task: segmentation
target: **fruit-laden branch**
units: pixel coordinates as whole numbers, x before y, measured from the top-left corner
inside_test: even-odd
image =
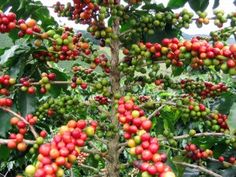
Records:
[[[12,141],[12,139],[0,139],[0,144],[8,144],[9,141]],[[22,141],[25,142],[27,144],[31,144],[32,145],[36,143],[37,142],[33,140],[29,140],[25,139]]]
[[[208,136],[214,136],[218,137],[229,136],[231,136],[224,133],[210,132],[204,132],[202,133],[196,133],[196,134],[192,136],[188,134],[186,134],[178,136],[174,136],[173,139],[177,140],[182,139],[193,137],[197,137]],[[167,139],[165,138],[160,138],[159,141],[164,141]]]
[[[233,164],[226,161],[221,161],[222,163],[228,166],[235,167],[236,167],[236,164]],[[208,159],[215,162],[219,162],[219,160],[211,157],[208,158]]]
[[[210,175],[216,177],[223,177],[223,176],[216,173],[201,166],[195,165],[196,164],[191,164],[183,162],[179,162],[173,161],[175,164],[183,166],[197,169]]]
[[[210,132],[204,132],[202,133],[196,133],[196,134],[192,136],[188,134],[186,134],[178,136],[174,136],[173,139],[178,140],[189,138],[194,137],[210,136],[222,137],[227,136],[231,136],[229,135],[224,133]],[[123,148],[129,144],[126,142],[122,143],[120,143],[119,146],[122,152]],[[164,137],[162,138],[158,138],[159,141],[165,141],[168,139]]]
[[[166,104],[164,104],[162,105],[156,109],[153,113],[148,116],[148,119],[150,119],[156,115],[162,108],[166,106]]]
[[[69,84],[67,85],[71,84],[71,81],[50,81],[50,84],[60,85],[65,84]],[[41,83],[39,82],[31,82],[30,85],[35,85],[33,86],[41,85]],[[15,84],[15,86],[23,86],[23,84],[19,83],[20,84]]]
[[[18,118],[29,126],[30,130],[36,139],[38,136],[38,134],[32,125],[30,125],[28,121],[23,117],[10,109],[6,107],[0,107],[0,109],[4,110],[4,111],[8,112]]]

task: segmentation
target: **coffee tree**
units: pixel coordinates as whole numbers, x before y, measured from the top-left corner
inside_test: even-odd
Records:
[[[126,176],[159,177],[192,176],[234,176],[236,172],[235,150],[236,146],[236,96],[234,78],[236,74],[236,44],[229,44],[225,41],[235,34],[236,12],[225,13],[221,10],[214,10],[214,16],[210,17],[204,11],[209,4],[209,0],[170,0],[167,7],[150,1],[129,0],[124,2],[110,0],[108,1],[73,0],[73,3],[62,4],[58,2],[52,7],[44,7],[40,2],[26,1],[13,2],[8,0],[1,2],[0,23],[1,40],[0,61],[0,137],[0,171],[3,176],[53,177],[72,176],[106,176],[111,177]],[[183,39],[181,29],[188,28],[191,23],[195,23],[200,29],[212,21],[220,30],[210,32],[209,37],[196,36],[191,39]],[[72,27],[59,26],[49,14],[48,8],[53,8],[58,15],[88,26],[87,30],[91,36],[75,31]],[[182,9],[178,14],[172,11],[188,2],[193,11]],[[219,1],[215,0],[213,9],[219,5]],[[228,22],[230,26],[223,25]]]

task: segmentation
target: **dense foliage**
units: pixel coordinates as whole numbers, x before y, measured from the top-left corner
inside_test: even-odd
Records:
[[[24,0],[18,1],[0,0],[0,40],[0,101],[0,175],[5,176],[51,177],[74,176],[100,176],[115,177],[122,176],[161,177],[204,176],[227,177],[236,175],[236,94],[234,78],[236,74],[236,44],[228,44],[226,40],[235,35],[236,12],[225,13],[221,10],[214,10],[214,17],[209,17],[205,11],[209,4],[209,0],[169,0],[167,7],[150,1],[129,0],[122,3],[118,0],[108,1],[73,0],[73,3],[62,4],[58,2],[52,7],[44,7],[39,1]],[[197,27],[203,27],[211,22],[219,27],[219,31],[211,31],[208,37],[196,36],[189,40],[183,39],[181,29],[188,28],[191,23],[196,23]],[[48,8],[53,8],[58,15],[88,26],[88,34],[77,32],[71,27],[59,26],[49,13]],[[187,2],[193,10],[182,9],[178,14],[172,10],[183,7]],[[219,0],[215,0],[213,10],[219,6]],[[225,25],[228,21],[230,26]]]

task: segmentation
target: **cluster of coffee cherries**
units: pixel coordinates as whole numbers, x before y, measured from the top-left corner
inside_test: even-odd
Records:
[[[28,125],[33,126],[37,123],[38,119],[37,117],[31,114],[27,114],[25,118],[25,121],[22,120],[17,117],[13,117],[10,119],[10,123],[12,126],[16,126],[18,133],[17,134],[13,133],[10,134],[9,137],[10,140],[8,141],[7,145],[9,149],[16,149],[21,152],[26,151],[27,147],[26,141],[25,143],[24,141],[24,137],[26,134],[28,130]]]
[[[192,97],[184,97],[176,102],[176,106],[180,107],[181,111],[183,112],[182,117],[185,118],[190,118],[190,117],[195,120],[201,119],[202,118],[206,118],[210,113],[210,109],[205,106],[204,104],[196,102]]]
[[[214,10],[214,14],[216,18],[215,17],[214,23],[217,27],[221,28],[223,25],[223,24],[227,22],[227,15],[225,15],[223,10]]]
[[[17,20],[16,19],[16,14],[11,12],[7,14],[4,14],[0,9],[0,33],[5,33],[10,31],[16,27]]]
[[[213,130],[219,132],[217,131],[224,132],[228,130],[228,128],[227,121],[228,117],[227,115],[221,114],[216,111],[213,111],[209,116],[208,120],[206,122],[207,125],[212,127]]]
[[[183,61],[187,60],[191,60],[191,67],[195,69],[200,68],[203,66],[215,66],[216,69],[220,69],[229,74],[234,75],[236,74],[236,64],[235,60],[236,56],[236,44],[232,44],[226,47],[222,42],[216,42],[212,45],[205,40],[202,40],[196,37],[195,37],[190,40],[180,41],[176,38],[168,39],[167,38],[163,39],[161,44],[157,43],[153,44],[149,42],[145,44],[141,43],[132,45],[131,49],[129,52],[130,55],[134,57],[147,59],[152,58],[152,61],[164,60],[168,66],[171,64],[175,66],[183,66]]]
[[[82,80],[82,79],[75,76],[72,78],[71,88],[73,88],[73,89],[77,87],[78,84],[82,89],[84,89],[85,90],[88,86],[88,84]]]
[[[59,2],[57,2],[54,6],[54,10],[57,14],[58,12],[58,16],[67,17],[72,20],[73,20],[77,23],[88,24],[91,22],[94,17],[96,13],[99,9],[98,6],[89,0],[84,1],[78,0],[74,0],[74,5],[70,4],[72,3],[67,3],[67,5],[62,4]]]
[[[39,81],[40,86],[41,84],[40,93],[44,94],[45,93],[49,90],[50,90],[51,86],[50,80],[51,81],[52,81],[56,79],[56,74],[54,73],[42,73],[41,75],[41,79]]]
[[[18,20],[18,24],[20,31],[19,30],[18,35],[19,37],[23,37],[25,34],[29,35],[33,35],[35,33],[39,33],[41,32],[41,28],[37,25],[37,23],[34,19],[30,19],[26,21],[24,19],[20,19]]]
[[[110,102],[108,98],[104,96],[103,96],[98,95],[94,97],[95,101],[99,102],[101,105],[106,105]]]
[[[225,92],[228,90],[227,86],[223,83],[217,83],[217,84],[209,82],[199,81],[191,79],[183,79],[180,81],[176,81],[176,82],[167,75],[165,75],[165,76],[161,74],[156,76],[155,85],[156,85],[165,89],[169,88],[174,89],[182,89],[184,94],[188,94],[193,97],[196,98],[204,99],[210,97],[214,97],[218,96],[224,92]]]
[[[93,85],[92,91],[93,90],[95,92],[100,93],[98,94],[103,94],[104,96],[109,97],[111,93],[110,94],[109,88],[110,82],[107,78],[103,78],[99,80]]]
[[[109,61],[106,55],[104,54],[102,54],[98,56],[94,58],[94,59],[93,63],[90,64],[90,68],[93,69],[94,69],[98,66],[100,66],[103,70],[105,73],[109,74],[110,72],[110,66],[109,68],[110,64]]]
[[[174,14],[173,12],[169,11],[161,12],[157,12],[157,13],[152,15],[150,14],[143,15],[140,17],[140,21],[139,19],[133,19],[131,20],[131,24],[133,27],[132,33],[138,33],[136,32],[142,33],[140,32],[145,32],[150,35],[154,34],[155,29],[160,28],[158,29],[164,30],[167,25],[172,25],[177,28],[183,28],[181,27],[188,28],[189,28],[190,23],[192,22],[192,18],[194,14],[186,9],[184,9],[179,13]],[[125,16],[126,15],[123,15],[123,19]]]
[[[111,39],[116,39],[117,37],[113,32],[113,31],[111,27],[106,27],[105,24],[97,22],[93,22],[88,28],[87,31],[92,34],[91,35],[95,37],[95,39],[99,39],[100,41],[100,46],[103,47],[106,45],[109,45],[111,43]]]
[[[171,171],[170,167],[163,163],[166,161],[166,155],[158,153],[159,148],[159,144],[157,138],[151,136],[149,132],[152,127],[152,122],[145,117],[145,113],[139,106],[135,105],[134,100],[129,95],[125,97],[121,97],[118,102],[118,114],[117,116],[120,123],[123,124],[124,133],[124,137],[127,141],[130,151],[129,149],[130,154],[137,157],[138,161],[136,161],[134,165],[140,170],[142,171],[142,176],[158,175],[161,177],[168,175],[172,177],[175,177],[175,174]]]
[[[50,53],[54,53],[56,52],[59,58],[59,60],[67,60],[74,59],[77,55],[78,57],[78,52],[76,49],[75,41],[74,40],[74,36],[70,34],[70,33],[66,31],[61,34],[61,35],[56,33],[54,30],[51,30],[47,31],[48,36],[52,38],[53,39],[52,44],[52,46],[48,48],[48,50]]]
[[[12,107],[13,103],[13,100],[10,98],[0,98],[0,107]]]
[[[36,87],[31,85],[31,81],[32,82],[29,77],[23,77],[20,79],[20,83],[23,85],[20,87],[21,91],[26,92],[30,94],[34,94],[36,91]]]
[[[0,95],[10,96],[8,95],[10,94],[8,88],[9,87],[15,84],[16,83],[16,79],[15,78],[11,78],[10,75],[3,75],[1,76],[0,77]]]
[[[198,82],[193,80],[185,79],[186,80],[181,80],[181,88],[184,89],[185,93],[187,93],[186,92],[191,94],[196,93],[202,97],[200,98],[214,97],[220,95],[222,93],[227,91],[227,86],[225,84],[221,83],[216,84],[209,82]]]
[[[45,39],[44,38],[43,36],[47,36],[46,39],[50,39],[51,42],[49,48],[48,46],[48,51],[43,51],[35,52],[33,55],[35,58],[41,61],[52,61],[57,62],[60,60],[73,60],[77,58],[80,52],[82,52],[86,55],[88,55],[91,53],[90,48],[91,47],[88,42],[89,41],[85,41],[81,36],[83,35],[80,32],[76,34],[73,34],[72,29],[67,27],[64,27],[63,32],[55,32],[57,31],[51,29],[46,32],[41,34],[41,38]],[[40,43],[42,42],[38,42],[36,43]]]
[[[84,163],[86,159],[89,155],[88,153],[84,152],[80,152],[77,157],[78,164],[79,166]]]
[[[41,79],[39,81],[40,86],[41,84],[40,93],[44,94],[45,93],[49,90],[50,90],[51,86],[50,81],[51,81],[55,80],[56,76],[56,74],[54,73],[42,73],[41,75]],[[32,80],[28,77],[24,77],[20,79],[20,83],[22,84],[21,88],[21,92],[22,91],[26,92],[30,94],[34,94],[36,92],[36,88],[33,84],[32,86]]]
[[[189,159],[190,158],[195,161],[198,160],[202,159],[206,159],[213,156],[213,151],[209,149],[204,150],[197,147],[197,145],[193,144],[187,144],[185,147],[186,155]]]
[[[209,25],[209,18],[207,18],[207,12],[206,11],[202,12],[201,11],[197,11],[197,14],[199,17],[196,21],[197,28],[198,26],[199,28],[202,27],[203,24],[207,25],[208,23]]]
[[[224,162],[228,162],[234,165],[236,165],[236,157],[234,156],[229,157],[227,161],[225,160],[227,159],[223,156],[219,156],[218,159],[220,162]]]
[[[64,176],[64,172],[63,167],[70,169],[76,160],[80,153],[80,147],[84,147],[85,143],[89,136],[93,136],[95,132],[97,125],[96,121],[89,124],[84,120],[75,121],[71,119],[66,125],[62,126],[57,134],[53,138],[51,142],[40,145],[39,150],[38,160],[36,165],[31,165],[27,166],[25,170],[25,174],[29,176],[39,177],[43,177],[48,175],[61,177]]]
[[[64,96],[64,95],[57,98],[50,98],[45,102],[42,103],[38,108],[35,114],[36,115],[41,119],[45,117],[45,116],[50,117],[57,115],[61,116],[61,114],[63,114],[68,110],[70,109],[72,105],[77,105],[79,102],[78,98],[77,98],[73,96],[68,96],[70,95]]]
[[[219,30],[215,31],[211,31],[210,34],[212,40],[215,41],[227,41],[230,37],[231,35],[235,33],[236,29],[235,28],[230,26],[231,27],[225,27]],[[236,22],[235,20],[234,24]]]

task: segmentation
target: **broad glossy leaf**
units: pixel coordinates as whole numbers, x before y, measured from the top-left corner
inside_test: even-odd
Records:
[[[5,51],[3,55],[0,56],[0,65],[4,65],[9,59],[15,55],[15,51],[20,48],[19,45],[15,45],[13,46],[9,49]]]
[[[220,98],[221,100],[220,99],[220,104],[218,108],[219,112],[225,114],[229,114],[229,112],[231,108],[231,107],[236,100],[236,95],[230,92],[225,92],[227,93],[223,93]]]
[[[230,130],[230,132],[233,132],[231,133],[235,132],[236,128],[236,102],[231,106],[230,113],[227,120],[227,124]]]
[[[161,11],[165,8],[163,4],[162,3],[158,4],[153,3],[155,4],[147,4],[143,6],[142,5],[142,9],[143,9],[147,10],[152,9],[156,11]]]
[[[215,0],[214,2],[213,9],[217,8],[219,5],[219,0]]]
[[[178,76],[182,74],[185,70],[185,67],[172,67],[172,75],[174,76]]]
[[[195,11],[203,11],[207,8],[209,4],[209,0],[190,0],[188,1],[191,8]]]
[[[1,40],[0,45],[0,49],[7,48],[13,45],[12,39],[6,34],[0,34],[0,42]]]
[[[10,128],[10,122],[9,124],[10,119],[10,115],[7,113],[1,110],[0,111],[0,123],[1,121],[0,126],[0,136],[5,138],[6,137],[6,133]]]
[[[178,8],[184,6],[185,4],[188,0],[169,0],[167,7],[175,9],[176,8]]]
[[[23,92],[19,92],[15,95],[15,99],[16,101],[17,107],[19,111],[22,115],[23,116],[27,115],[26,114],[34,112],[37,107],[37,101],[38,101],[36,96],[35,95],[31,95]]]
[[[49,92],[51,92],[49,93],[55,97],[59,96],[59,95],[63,89],[64,93],[67,90],[68,86],[69,85],[62,84],[60,85],[52,85],[52,86]],[[69,78],[68,77],[65,73],[60,71],[56,69],[51,69],[51,73],[52,72],[56,74],[56,80],[65,81]]]
[[[0,144],[0,155],[1,153],[0,160],[2,161],[6,161],[8,158],[10,154],[10,149],[6,147],[8,146],[1,145],[3,146],[1,146]]]

